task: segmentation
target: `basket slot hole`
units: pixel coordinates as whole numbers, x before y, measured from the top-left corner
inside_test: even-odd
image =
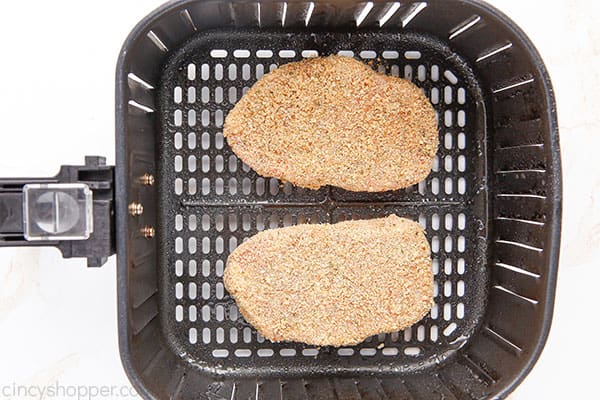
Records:
[[[218,358],[227,358],[229,355],[229,351],[226,349],[216,349],[212,351],[212,353],[213,357]]]
[[[196,148],[196,134],[193,132],[192,132],[188,134],[188,148],[193,150],[194,149]]]
[[[439,260],[436,258],[435,257],[432,261],[432,271],[434,275],[437,275],[439,272]]]
[[[224,329],[220,327],[218,329],[217,327],[215,334],[216,338],[216,342],[220,344],[221,343],[223,343],[225,339],[225,336]]]
[[[273,51],[264,49],[266,50],[257,50],[256,53],[256,57],[259,58],[272,58],[273,56]],[[258,69],[258,64],[257,67]],[[257,77],[258,79],[258,76]]]
[[[191,127],[195,126],[197,122],[197,118],[196,111],[194,110],[189,110],[188,112],[187,121],[189,126]]]
[[[216,64],[214,67],[214,76],[217,81],[221,81],[223,79],[224,75],[224,68],[222,64]]]
[[[382,53],[382,57],[385,59],[398,59],[399,57],[399,52],[397,51],[383,51]]]
[[[175,251],[177,254],[181,254],[183,251],[183,238],[179,237],[178,236],[175,240]]]
[[[231,321],[237,321],[237,320],[239,317],[238,309],[236,305],[235,304],[231,304],[229,308],[229,316]]]
[[[224,297],[224,288],[223,283],[219,282],[215,284],[215,294],[216,298],[220,300],[221,299]]]
[[[444,135],[444,147],[448,150],[452,149],[452,133],[448,132]]]
[[[430,311],[430,315],[433,320],[437,319],[439,315],[439,308],[437,304],[434,304],[431,309]]]
[[[281,349],[280,351],[280,355],[283,357],[292,357],[296,355],[296,350],[291,348],[287,348],[285,349]]]
[[[454,113],[450,110],[446,110],[444,114],[444,123],[446,127],[452,127],[454,118]]]
[[[417,76],[419,81],[424,82],[426,79],[426,67],[423,65],[419,65],[418,69],[417,70]]]
[[[431,95],[430,95],[432,103],[435,105],[439,104],[440,99],[439,96],[439,89],[434,87],[434,88],[431,89]]]
[[[448,337],[449,336],[456,330],[458,326],[456,323],[453,322],[445,328],[443,332],[444,336]]]
[[[438,236],[434,236],[431,240],[431,246],[432,252],[437,253],[439,252],[439,249],[440,245]]]
[[[209,64],[202,64],[200,69],[201,73],[201,79],[204,80],[208,80],[210,77],[210,68]]]
[[[179,282],[175,284],[175,297],[178,299],[182,299],[183,297],[183,283]]]
[[[460,155],[458,158],[458,171],[463,172],[466,170],[466,158],[464,155]]]
[[[319,350],[314,348],[309,348],[307,349],[303,349],[302,351],[302,355],[308,357],[315,357],[319,354]]]
[[[430,329],[430,340],[435,343],[436,342],[438,341],[439,336],[438,327],[437,325],[433,325]]]
[[[452,214],[446,214],[445,217],[445,228],[447,231],[451,231],[453,228],[453,219],[454,219]]]
[[[190,328],[189,331],[189,342],[192,344],[196,344],[197,342],[197,329],[195,328]]]
[[[404,349],[404,353],[405,355],[415,357],[420,355],[421,351],[421,349],[417,347],[408,347]]]
[[[193,237],[188,240],[188,249],[190,254],[195,254],[197,250],[197,242],[196,238],[193,238]]]
[[[222,132],[217,132],[215,135],[215,148],[219,150],[220,150],[223,148],[224,144],[224,137]],[[222,121],[222,111],[218,110],[215,114],[217,115],[220,111],[221,119]]]
[[[237,88],[233,87],[230,87],[228,90],[228,100],[230,104],[234,105],[237,101]]]
[[[174,101],[177,105],[178,104],[182,102],[182,88],[179,86],[178,86],[174,88]]]
[[[224,307],[221,305],[217,305],[215,308],[215,319],[218,321],[223,321],[225,317]],[[217,336],[217,341],[219,341],[219,336]]]
[[[439,81],[440,75],[440,71],[439,66],[435,65],[434,64],[431,68],[431,77],[432,81],[436,82]]]
[[[230,64],[228,67],[228,77],[230,81],[236,80],[237,76],[237,65],[235,64]]]
[[[220,49],[214,49],[210,51],[210,56],[213,58],[223,58],[227,57],[228,52],[226,51],[228,50]]]
[[[374,59],[377,57],[377,53],[375,51],[371,50],[364,50],[359,53],[359,57],[360,57],[363,59]]]
[[[175,263],[175,275],[179,277],[183,275],[183,261],[181,260],[177,260]]]
[[[233,51],[233,56],[236,58],[249,58],[251,54],[252,53],[248,50],[240,49]]]
[[[191,305],[188,310],[188,319],[192,322],[196,322],[197,320],[197,308],[195,305]]]
[[[250,343],[252,334],[251,329],[248,327],[247,327],[243,329],[243,341],[246,343]]]
[[[175,126],[181,126],[183,121],[183,114],[182,110],[176,110],[174,113],[174,122]],[[178,147],[176,148],[180,148],[182,147]]]
[[[248,349],[236,349],[234,353],[235,356],[240,358],[244,358],[249,357],[252,355],[252,351]]]
[[[202,265],[202,274],[204,277],[208,277],[210,274],[210,261],[208,260],[203,260]]]
[[[458,134],[458,148],[462,150],[463,149],[465,149],[466,145],[466,136],[464,132],[462,132]]]
[[[337,55],[347,57],[354,57],[354,52],[350,50],[341,50],[339,51],[338,51]]]
[[[439,215],[436,213],[435,212],[432,216],[431,225],[432,229],[437,230],[439,229],[440,223]]]
[[[351,348],[339,348],[337,352],[338,355],[344,357],[352,356],[354,354],[354,350]]]
[[[244,178],[242,181],[242,191],[244,195],[246,195],[250,194],[251,190],[251,180],[248,178]]]
[[[193,155],[192,155],[188,157],[188,163],[187,161],[188,167],[188,171],[191,172],[195,172],[197,167],[196,162],[196,157]]]
[[[271,349],[260,349],[257,351],[257,355],[260,357],[271,357],[274,355],[274,351]]]
[[[181,195],[183,192],[183,181],[181,178],[177,178],[176,177],[174,187],[175,185],[175,194],[177,195]]]
[[[192,63],[189,63],[187,67],[187,78],[192,81],[196,79],[196,65]]]
[[[175,319],[178,323],[179,322],[183,321],[183,306],[179,305],[177,305],[175,309]]]
[[[443,316],[444,320],[448,321],[451,320],[452,316],[452,307],[450,303],[445,303],[444,305],[443,312]],[[444,333],[445,335],[445,332]]]
[[[458,303],[457,306],[456,315],[458,319],[463,319],[465,314],[465,310],[464,303]]]
[[[439,179],[437,178],[433,178],[431,182],[431,190],[432,194],[436,195],[439,194]]]
[[[181,231],[183,228],[183,216],[179,214],[175,216],[175,228],[177,231]]]
[[[398,355],[399,352],[397,348],[393,347],[384,347],[382,350],[382,354],[385,356],[394,356]]]
[[[376,349],[372,348],[363,348],[361,349],[360,350],[360,354],[361,356],[370,357],[376,355],[377,352]]]
[[[425,327],[421,325],[417,329],[417,339],[420,343],[421,342],[425,340]]]
[[[452,294],[452,282],[450,281],[445,281],[444,284],[444,296],[446,297],[450,297]]]
[[[301,54],[303,58],[315,58],[319,56],[319,52],[316,50],[303,50]]]
[[[224,239],[220,236],[216,238],[215,243],[215,250],[217,254],[222,254],[224,251]]]
[[[452,194],[453,192],[453,182],[452,178],[448,177],[445,180],[445,186],[444,184],[445,193],[448,194]]]
[[[457,272],[462,275],[463,274],[465,273],[465,259],[463,258],[459,258],[457,262]]]
[[[189,87],[187,93],[187,102],[191,104],[196,102],[196,88],[194,87]]]
[[[204,300],[208,300],[210,297],[210,285],[208,282],[204,282],[202,285],[202,297]]]
[[[413,69],[411,65],[406,65],[404,69],[404,79],[408,80],[412,80],[413,76]]]
[[[293,50],[283,50],[279,51],[279,57],[282,58],[292,58],[296,57],[296,52]]]
[[[444,102],[447,104],[451,104],[453,101],[453,90],[451,86],[445,86],[444,91]]]
[[[219,86],[216,86],[214,90],[214,99],[215,103],[220,104],[223,102],[223,88]]]
[[[209,344],[211,341],[211,332],[209,328],[204,328],[202,332],[202,339],[204,344]]]
[[[202,308],[202,319],[205,323],[206,322],[210,321],[210,308],[208,305],[204,305]],[[210,338],[210,334],[209,333],[209,338]],[[205,328],[205,332],[207,328]],[[210,343],[210,339],[209,340]]]
[[[208,254],[210,251],[210,240],[208,237],[204,237],[202,240],[202,250],[203,254]]]
[[[452,273],[452,259],[448,258],[447,257],[444,261],[444,273],[447,275],[451,275]]]
[[[242,67],[242,79],[245,80],[249,80],[250,78],[251,73],[251,69],[249,64],[244,64]]]
[[[417,60],[421,59],[422,55],[420,51],[406,51],[404,54],[405,59],[410,60]]]
[[[190,277],[193,277],[197,275],[197,264],[196,260],[190,260],[188,266],[188,272]]]
[[[224,268],[224,264],[223,260],[217,260],[215,264],[215,272],[218,277],[222,277],[223,276]]]
[[[235,328],[230,328],[229,337],[229,341],[233,344],[237,343],[238,339],[238,330]]]

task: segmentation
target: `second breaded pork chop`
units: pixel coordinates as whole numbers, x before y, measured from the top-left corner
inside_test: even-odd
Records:
[[[275,341],[295,341],[320,346],[328,345],[339,346],[356,344],[375,334],[399,331],[419,321],[433,306],[433,277],[429,244],[420,225],[416,222],[393,215],[385,218],[317,225],[301,225],[264,231],[254,236],[242,244],[229,256],[224,274],[224,286],[234,298],[242,315],[266,338]]]

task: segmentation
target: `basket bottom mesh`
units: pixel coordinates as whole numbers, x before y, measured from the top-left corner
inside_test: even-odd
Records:
[[[274,373],[292,376],[318,372],[333,374],[415,371],[439,364],[467,341],[483,315],[488,276],[485,270],[487,223],[483,126],[475,109],[483,105],[477,82],[467,65],[442,44],[430,38],[415,34],[363,33],[258,33],[238,31],[203,33],[191,40],[171,58],[166,66],[160,90],[162,133],[160,140],[161,169],[159,173],[161,222],[161,252],[160,275],[161,321],[171,345],[177,353],[199,368],[221,373],[238,375]],[[410,79],[429,96],[439,116],[440,145],[433,170],[427,180],[404,190],[382,193],[354,193],[335,188],[324,188],[314,191],[258,176],[234,155],[221,134],[224,117],[246,90],[265,73],[284,63],[318,55],[339,54],[357,57],[381,72]],[[404,331],[375,336],[356,346],[344,348],[316,348],[297,343],[271,343],[258,334],[240,315],[234,302],[223,288],[222,276],[228,254],[246,238],[264,229],[307,223],[336,222],[349,219],[382,217],[392,213],[421,221],[432,246],[432,266],[435,276],[435,303],[429,315],[414,326]]]

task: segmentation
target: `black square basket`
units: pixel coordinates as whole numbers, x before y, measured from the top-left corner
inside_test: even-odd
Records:
[[[183,1],[170,2],[144,19],[131,33],[120,55],[117,72],[117,144],[116,187],[120,349],[124,366],[135,387],[146,399],[502,399],[527,375],[543,348],[551,322],[560,240],[561,178],[556,109],[550,79],[535,48],[520,29],[503,14],[476,0],[384,1]],[[330,53],[359,58],[381,72],[410,79],[429,96],[440,118],[440,145],[433,170],[426,181],[405,190],[382,193],[354,193],[327,187],[314,192],[259,176],[236,158],[222,136],[224,116],[259,77],[284,63]],[[316,348],[296,343],[269,343],[243,320],[221,281],[227,256],[243,239],[264,229],[301,223],[335,222],[347,219],[380,217],[392,213],[421,221],[430,240],[435,278],[435,305],[425,319],[406,331],[376,336],[356,346],[344,348]],[[132,203],[144,204],[144,214],[135,216],[127,206]]]

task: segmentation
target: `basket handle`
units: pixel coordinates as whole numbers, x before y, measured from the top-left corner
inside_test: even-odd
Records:
[[[80,257],[87,258],[88,267],[98,267],[103,265],[109,256],[115,253],[114,226],[114,167],[106,165],[105,157],[86,156],[84,166],[62,166],[57,176],[46,178],[0,178],[0,247],[27,246],[55,246],[60,250],[65,258]]]

